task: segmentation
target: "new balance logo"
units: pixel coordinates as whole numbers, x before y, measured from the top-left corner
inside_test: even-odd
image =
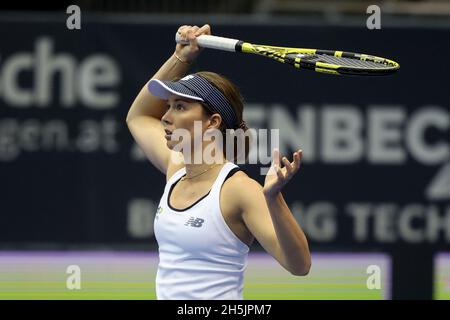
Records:
[[[201,227],[205,220],[200,218],[190,217],[188,221],[183,225],[188,226],[199,228]]]

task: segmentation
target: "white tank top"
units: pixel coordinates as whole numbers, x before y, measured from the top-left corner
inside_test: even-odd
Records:
[[[175,209],[168,202],[171,191],[176,184],[186,172],[186,168],[181,168],[168,180],[155,217],[154,230],[159,247],[159,261],[156,279],[156,294],[158,300],[164,299],[183,300],[222,299],[238,300],[242,299],[243,277],[247,262],[249,247],[238,238],[227,225],[220,210],[219,198],[221,187],[231,170],[240,168],[232,162],[227,162],[222,168],[212,187],[208,193],[189,207],[182,210]]]

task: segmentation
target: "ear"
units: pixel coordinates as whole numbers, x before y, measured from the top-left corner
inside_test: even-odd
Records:
[[[220,129],[220,127],[222,123],[222,119],[220,114],[216,113],[209,117],[209,124],[208,128],[211,128]]]

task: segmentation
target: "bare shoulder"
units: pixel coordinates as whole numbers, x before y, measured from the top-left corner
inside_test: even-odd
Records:
[[[247,188],[256,188],[260,187],[262,188],[259,182],[250,177],[243,171],[238,171],[235,173],[225,182],[224,187],[227,185],[235,187],[240,190]]]
[[[259,195],[263,195],[262,191],[262,187],[260,183],[250,177],[243,171],[238,171],[229,178],[225,182],[222,188],[223,194],[227,200],[229,199],[233,204],[242,208],[249,202],[254,201],[259,198]]]

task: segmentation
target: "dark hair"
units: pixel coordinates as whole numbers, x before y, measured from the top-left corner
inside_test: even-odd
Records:
[[[246,161],[248,158],[250,147],[250,138],[248,135],[244,137],[244,155],[238,153],[238,140],[240,139],[240,135],[236,134],[231,134],[225,129],[242,129],[244,135],[249,129],[243,119],[244,100],[237,86],[225,77],[213,72],[204,71],[195,73],[205,79],[217,88],[227,98],[234,110],[239,124],[238,128],[227,128],[225,123],[223,120],[219,128],[222,133],[223,141],[223,149],[225,157],[227,160],[235,162],[237,159],[242,160],[242,155]],[[226,146],[227,140],[234,138],[234,148],[233,157],[227,153]],[[206,103],[201,103],[206,114],[206,115],[210,116],[217,112],[212,112]]]

